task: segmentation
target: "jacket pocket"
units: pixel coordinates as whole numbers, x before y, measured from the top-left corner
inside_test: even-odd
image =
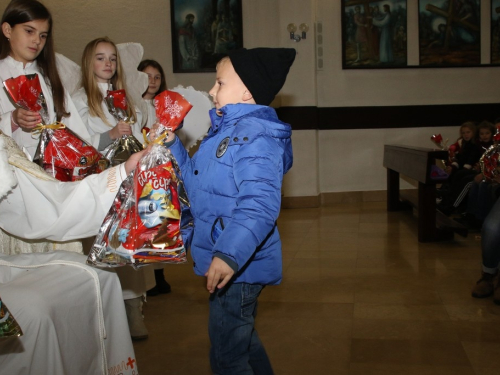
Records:
[[[215,220],[213,225],[212,226],[211,234],[211,238],[214,244],[222,233],[225,227],[224,224],[223,219],[219,217]]]

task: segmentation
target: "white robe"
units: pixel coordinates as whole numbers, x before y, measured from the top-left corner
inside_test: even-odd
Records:
[[[70,374],[120,374],[133,375],[138,373],[134,350],[129,332],[126,314],[118,278],[114,272],[92,268],[85,265],[86,256],[62,251],[57,252],[25,254],[10,256],[0,255],[0,296],[23,330],[23,336],[0,339],[0,373],[5,374],[27,375],[38,374],[65,375]]]
[[[85,266],[86,256],[63,251],[52,252],[10,255],[0,254],[0,296],[20,325],[24,333],[22,337],[0,340],[0,371],[7,374],[66,374],[70,373],[93,374],[121,373],[130,375],[138,373],[125,311],[120,283],[114,272]],[[0,141],[0,226],[12,234],[24,238],[62,240],[71,240],[93,234],[97,231],[116,194],[118,188],[125,176],[124,166],[120,165],[97,175],[92,175],[79,182],[56,182],[42,170],[24,158],[15,158],[15,154],[10,147],[11,163],[5,146],[12,140],[2,135]]]
[[[117,122],[111,114],[103,100],[102,106],[103,112],[108,123],[107,125],[100,117],[90,116],[87,96],[83,87],[81,87],[72,95],[72,99],[82,120],[92,137],[92,143],[95,148],[99,147],[100,134],[107,132],[113,129]],[[131,125],[132,129],[132,135],[139,140],[139,142],[143,143],[142,128],[142,114],[139,109],[135,106],[137,118],[135,123]],[[107,89],[112,90],[112,87],[106,83],[99,83],[99,88],[104,97],[107,95]]]
[[[11,129],[11,113],[17,108],[14,104],[4,88],[0,89],[0,128],[6,135],[11,136],[24,151],[33,158],[39,141],[39,136],[32,136],[31,132],[26,132],[19,128],[13,132]],[[0,61],[0,78],[2,82],[10,78],[15,78],[21,75],[37,73],[39,77],[42,90],[47,103],[47,107],[51,122],[55,122],[56,118],[53,101],[52,94],[38,68],[36,61],[28,64],[24,67],[22,63],[9,56]],[[91,142],[90,134],[81,119],[77,114],[77,110],[67,91],[65,91],[65,101],[66,111],[72,114],[68,117],[64,117],[61,121],[81,138],[85,141]]]

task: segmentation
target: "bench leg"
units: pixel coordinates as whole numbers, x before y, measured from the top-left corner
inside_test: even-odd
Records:
[[[418,203],[418,238],[419,242],[431,242],[449,240],[453,238],[453,231],[436,228],[436,191],[435,185],[426,185],[422,183],[419,183],[418,194],[419,194]]]
[[[419,242],[431,242],[436,240],[437,231],[436,230],[436,193],[434,185],[426,185],[419,182],[418,193],[419,194],[418,201],[418,238]]]
[[[396,211],[400,209],[400,205],[399,192],[400,186],[399,173],[391,169],[387,168],[387,211]]]

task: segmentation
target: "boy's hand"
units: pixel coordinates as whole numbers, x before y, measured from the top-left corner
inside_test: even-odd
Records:
[[[217,257],[214,257],[208,271],[205,275],[207,278],[207,288],[210,293],[214,293],[217,288],[220,289],[224,287],[230,280],[234,274],[234,270],[225,262],[221,259]]]

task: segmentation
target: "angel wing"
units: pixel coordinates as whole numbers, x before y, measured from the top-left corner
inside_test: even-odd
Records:
[[[138,71],[137,68],[143,56],[144,52],[143,46],[138,43],[122,43],[117,45],[118,50],[124,71],[127,89],[127,96],[130,96],[134,104],[144,113],[148,109],[142,108],[143,104],[142,95],[146,90],[148,86],[148,77],[146,73]],[[70,59],[61,54],[56,53],[56,62],[59,74],[64,88],[71,94],[79,88],[81,77],[81,67]]]
[[[148,77],[146,73],[138,71],[137,68],[143,57],[144,53],[144,47],[139,43],[123,43],[117,44],[117,48],[125,75],[127,90],[127,96],[130,96],[133,102],[140,110],[143,114],[148,112],[142,99],[142,95],[148,89]]]
[[[209,111],[213,108],[213,104],[206,92],[197,91],[191,86],[185,88],[180,85],[170,90],[177,92],[185,97],[193,106],[192,110],[185,116],[183,127],[179,130],[176,133],[183,143],[184,147],[188,150],[195,145],[200,140],[204,138],[211,124],[209,115]]]
[[[61,79],[63,86],[67,92],[71,95],[77,90],[80,85],[81,77],[81,70],[80,66],[71,60],[60,53],[56,53],[56,63],[57,69]]]

